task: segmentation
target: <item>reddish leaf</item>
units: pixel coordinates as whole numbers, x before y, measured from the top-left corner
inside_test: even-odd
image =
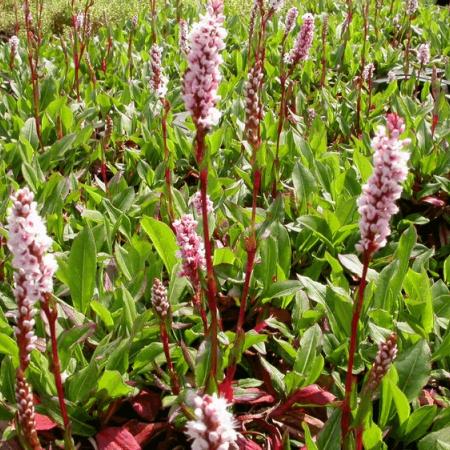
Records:
[[[443,200],[437,197],[431,196],[427,196],[420,199],[421,204],[422,203],[427,203],[440,208],[445,206],[446,204],[447,203]]]
[[[167,427],[168,424],[165,422],[153,423],[149,423],[151,424],[140,422],[136,420],[129,420],[124,426],[134,437],[137,443],[142,446],[149,442],[153,435],[159,431]]]
[[[219,391],[220,395],[224,397],[229,403],[233,403],[234,401],[234,397],[232,384],[233,380],[233,376],[231,376],[228,373],[224,380],[220,383],[219,387]]]
[[[259,333],[259,332],[264,330],[268,325],[266,321],[264,320],[255,325],[256,326],[252,329],[256,332]]]
[[[108,427],[96,434],[96,439],[99,450],[141,450],[141,447],[138,443],[134,437],[126,428],[120,427]]]
[[[237,442],[239,450],[263,450],[261,449],[263,448],[253,441],[245,438],[244,437],[240,437]]]
[[[51,419],[47,416],[42,414],[37,413],[35,414],[36,424],[36,430],[39,431],[47,431],[57,427],[57,424]]]
[[[138,395],[131,400],[131,404],[136,413],[141,417],[149,422],[154,421],[160,410],[162,405],[160,395],[151,391],[141,391]]]
[[[334,395],[315,384],[313,384],[297,391],[286,400],[286,402],[281,405],[272,412],[272,416],[281,415],[287,411],[296,403],[307,405],[323,406],[333,402],[336,398]]]
[[[258,388],[248,388],[243,392],[241,392],[235,395],[235,404],[247,404],[254,405],[266,403],[270,403],[270,404],[275,402],[275,397],[262,390]]]

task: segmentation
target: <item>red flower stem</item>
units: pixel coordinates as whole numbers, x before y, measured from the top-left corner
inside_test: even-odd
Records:
[[[40,34],[40,30],[36,33],[34,32],[31,21],[31,15],[29,3],[29,0],[25,0],[24,4],[25,24],[27,40],[27,53],[29,66],[31,75],[31,79],[33,96],[33,110],[36,128],[36,132],[41,150],[44,148],[42,138],[40,115],[40,109],[39,100],[40,96],[39,91],[39,79],[38,75],[39,55],[40,41],[41,43]],[[38,10],[42,13],[42,5],[40,5]],[[38,26],[41,22],[38,19]]]
[[[207,202],[208,168],[205,158],[206,151],[205,146],[205,130],[198,126],[196,137],[196,157],[200,170],[200,184],[201,196],[202,220],[204,237],[205,255],[207,274],[207,287],[206,291],[209,309],[211,316],[211,323],[209,328],[209,332],[211,343],[211,358],[210,379],[217,383],[218,349],[218,329],[219,331],[217,304],[216,298],[217,292],[213,268],[211,242],[209,236],[209,231]]]
[[[204,330],[204,334],[206,335],[208,330],[208,325],[206,312],[202,304],[201,299],[201,286],[199,280],[197,284],[197,285],[194,289],[195,292],[193,298],[193,302],[194,306],[198,311],[201,317],[203,325]]]
[[[160,326],[160,330],[163,347],[168,367],[169,375],[171,380],[171,384],[172,390],[175,395],[178,395],[180,391],[180,388],[176,372],[175,372],[173,363],[170,354],[169,339],[165,322],[161,319]]]
[[[411,16],[408,16],[408,32],[406,45],[405,49],[404,60],[405,61],[404,68],[404,81],[408,80],[409,74],[409,56],[410,52],[411,36],[412,35],[411,28]]]
[[[358,337],[358,326],[363,304],[365,287],[367,283],[367,276],[371,253],[365,250],[363,257],[363,270],[359,285],[357,302],[354,309],[352,318],[349,353],[345,385],[345,396],[342,411],[341,429],[342,431],[342,439],[344,443],[349,432],[351,419],[351,398],[353,382],[353,369]]]
[[[171,181],[170,158],[170,153],[169,148],[167,142],[167,119],[170,109],[170,102],[166,99],[161,99],[161,101],[163,108],[162,123],[161,121],[162,131],[162,135],[164,152],[165,172],[165,179],[167,194],[167,204],[169,217],[171,224],[175,219],[174,209],[173,206],[172,185]]]
[[[131,81],[132,77],[133,69],[132,52],[132,48],[134,31],[133,29],[129,34],[128,45],[128,53],[127,51],[128,59],[128,64],[129,78]]]
[[[64,397],[64,392],[61,374],[61,368],[57,345],[56,325],[57,319],[57,312],[56,305],[50,307],[50,295],[46,294],[42,303],[42,309],[47,319],[49,326],[51,343],[52,353],[52,364],[51,364],[56,386],[58,399],[66,435],[70,437],[71,435],[71,424],[68,415]]]
[[[323,23],[322,36],[322,45],[321,66],[321,72],[320,87],[323,88],[325,84],[326,78],[326,73],[327,69],[326,62],[326,47],[328,28],[328,24]]]
[[[363,450],[363,428],[361,425],[356,431],[356,450]]]
[[[368,18],[369,12],[370,0],[367,0],[364,9],[363,13],[364,17],[364,30],[363,45],[361,53],[360,70],[358,85],[358,92],[357,103],[355,128],[356,134],[360,134],[361,110],[362,91],[363,81],[363,74],[366,63],[366,47],[368,32]]]

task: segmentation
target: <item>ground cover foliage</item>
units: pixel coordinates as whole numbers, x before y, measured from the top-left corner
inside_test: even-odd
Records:
[[[72,3],[71,22],[59,35],[39,31],[39,9],[24,24],[22,6],[13,32],[20,38],[0,45],[0,424],[5,448],[28,448],[18,388],[24,375],[31,390],[37,433],[42,448],[275,449],[450,449],[450,252],[449,211],[450,173],[448,81],[449,77],[449,9],[431,4],[386,0],[359,2],[293,2],[276,11],[264,22],[256,8],[252,39],[249,35],[249,16],[230,4],[225,4],[224,39],[217,107],[221,118],[206,127],[190,117],[183,99],[183,78],[189,66],[180,38],[184,18],[190,31],[207,6],[173,1],[141,8],[138,17],[122,17],[118,26],[97,19],[88,25],[92,4]],[[28,185],[45,223],[57,265],[52,291],[38,304],[30,362],[25,362],[13,328],[18,309],[10,242],[11,194]],[[374,134],[400,117],[405,127],[398,126],[409,156],[408,171],[386,243],[365,259],[354,247],[361,241],[358,199],[373,172]],[[238,433],[223,447],[195,440],[202,397],[214,402],[214,393],[228,401],[220,417]],[[307,16],[311,12],[315,29],[309,56],[294,66],[286,59]],[[263,88],[249,92],[248,72],[256,67],[258,39],[265,51],[261,67]],[[292,32],[285,33],[287,6],[299,8]],[[180,231],[198,233],[184,247]],[[266,15],[277,2],[262,3]],[[57,371],[62,372],[63,406]],[[351,366],[352,344],[358,345]],[[355,316],[360,298],[363,311]],[[253,111],[258,121],[248,122]]]

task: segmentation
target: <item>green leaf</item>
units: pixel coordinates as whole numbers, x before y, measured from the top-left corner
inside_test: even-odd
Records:
[[[105,396],[109,398],[116,398],[128,396],[135,392],[136,389],[126,384],[122,377],[118,371],[112,371],[106,370],[98,381],[98,388],[97,386],[98,394],[96,395],[101,395]]]
[[[18,347],[16,341],[11,338],[7,335],[1,332],[0,333],[0,354],[10,355],[12,358],[14,366],[18,366],[19,361],[18,356]]]
[[[405,445],[416,441],[424,435],[431,425],[437,413],[437,405],[426,405],[419,408],[413,412],[406,423],[404,432],[405,438],[404,437]]]
[[[429,434],[418,442],[418,450],[450,450],[450,426]]]
[[[99,372],[96,362],[93,359],[88,366],[76,372],[67,380],[67,398],[75,402],[84,402],[95,388],[97,383]]]
[[[398,386],[394,384],[391,380],[388,380],[392,394],[392,396],[396,409],[400,424],[403,424],[408,418],[410,413],[410,409],[408,400],[404,393],[400,390]]]
[[[268,362],[262,357],[260,355],[260,361],[263,367],[269,375],[271,379],[273,387],[280,395],[284,395],[286,391],[286,387],[284,381],[284,376],[278,369]]]
[[[316,324],[306,330],[300,341],[300,347],[297,353],[294,365],[294,370],[302,375],[306,378],[312,368],[312,364],[316,356],[316,352],[319,347],[322,335],[320,327]]]
[[[331,415],[326,422],[325,425],[320,432],[317,441],[317,447],[321,450],[341,450],[341,410],[338,408],[333,411]]]
[[[293,280],[285,280],[277,282],[271,284],[264,295],[264,298],[270,299],[271,298],[277,298],[285,296],[294,294],[302,289],[302,285],[299,281]]]
[[[91,230],[87,224],[84,228],[73,241],[68,261],[67,268],[68,272],[66,273],[73,304],[75,308],[84,314],[87,312],[94,293],[97,262],[96,249],[94,238]]]
[[[411,401],[419,395],[421,390],[428,380],[431,374],[431,358],[430,349],[426,340],[422,339],[412,346],[404,350],[397,359],[395,363],[399,378],[398,385],[401,390],[409,401]]]
[[[177,263],[176,253],[178,248],[176,243],[176,239],[174,233],[168,225],[153,218],[146,216],[141,220],[141,225],[152,241],[155,248],[162,260],[168,273],[170,274],[174,265]]]

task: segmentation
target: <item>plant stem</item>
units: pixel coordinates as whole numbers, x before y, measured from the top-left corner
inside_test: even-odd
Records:
[[[175,395],[178,395],[180,391],[180,388],[176,372],[175,372],[172,360],[170,355],[169,340],[166,325],[164,319],[161,319],[160,326],[161,339],[163,344],[163,347],[168,367],[169,375],[171,380],[171,384],[172,390]]]
[[[360,70],[358,84],[358,91],[357,104],[356,117],[355,130],[356,134],[359,134],[361,130],[360,121],[361,123],[361,107],[363,79],[363,74],[366,63],[366,45],[368,33],[368,18],[369,12],[370,0],[367,0],[364,9],[363,13],[364,19],[364,30],[363,45],[361,53]]]
[[[51,364],[56,386],[58,399],[66,435],[71,443],[71,424],[68,415],[64,397],[64,392],[61,374],[61,368],[57,345],[56,325],[57,319],[57,309],[56,305],[50,305],[51,300],[49,294],[46,294],[42,303],[42,309],[47,319],[50,332],[52,355],[52,364]]]
[[[207,272],[207,287],[206,291],[209,309],[211,316],[211,322],[209,332],[211,343],[211,358],[210,381],[217,382],[218,348],[218,315],[216,297],[216,283],[214,275],[212,259],[212,251],[211,242],[209,236],[209,230],[207,204],[208,171],[207,162],[205,158],[206,154],[205,143],[205,130],[201,127],[197,127],[196,142],[196,157],[200,171],[201,204],[202,208],[202,220],[204,236],[205,256]]]
[[[168,209],[169,218],[171,223],[175,220],[175,216],[174,212],[173,203],[171,176],[170,161],[170,153],[169,148],[167,142],[167,119],[170,109],[170,102],[166,99],[161,99],[163,110],[162,120],[161,124],[162,128],[162,134],[164,151],[165,173],[165,180],[167,193]]]
[[[351,398],[353,382],[353,369],[358,337],[358,327],[364,299],[364,293],[367,282],[367,276],[369,264],[371,257],[371,253],[365,250],[363,257],[363,269],[358,291],[358,298],[353,313],[351,325],[350,345],[349,350],[349,356],[347,368],[345,387],[345,396],[342,410],[343,409],[341,425],[342,433],[342,439],[344,443],[349,432],[351,417]]]

